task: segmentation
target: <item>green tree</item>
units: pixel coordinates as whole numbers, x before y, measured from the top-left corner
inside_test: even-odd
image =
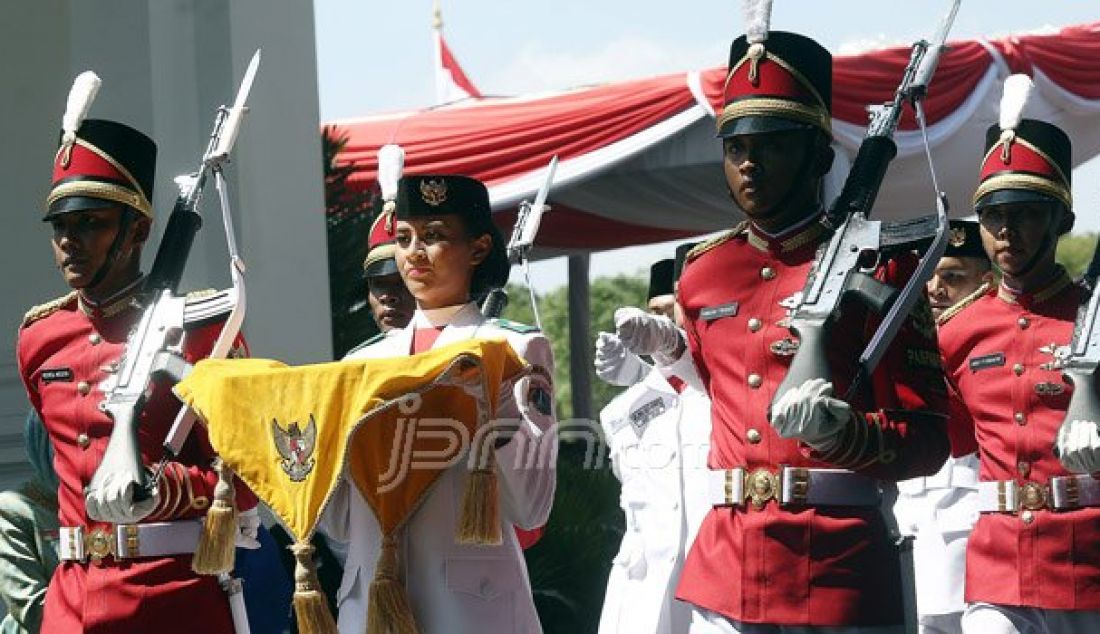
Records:
[[[1080,234],[1069,234],[1062,237],[1059,241],[1056,258],[1066,269],[1072,277],[1077,278],[1084,273],[1092,257],[1097,241],[1097,234],[1091,232]]]
[[[324,173],[332,335],[335,358],[341,358],[349,349],[378,332],[366,303],[366,290],[362,275],[362,263],[366,255],[366,242],[374,196],[372,192],[357,191],[348,185],[348,178],[356,169],[354,163],[340,165],[337,160],[348,139],[348,135],[339,131],[335,126],[326,126],[322,132],[322,154]]]
[[[555,392],[559,418],[567,419],[572,417],[570,368],[568,288],[560,287],[537,297],[543,330],[551,342],[555,361]],[[599,331],[614,331],[613,315],[616,309],[623,306],[645,307],[648,280],[640,275],[618,275],[614,277],[599,278],[590,284],[590,326],[586,346],[591,355]],[[535,323],[527,288],[514,284],[508,284],[509,305],[504,312],[504,317],[527,324]],[[594,414],[624,389],[605,384],[593,376],[592,392]]]

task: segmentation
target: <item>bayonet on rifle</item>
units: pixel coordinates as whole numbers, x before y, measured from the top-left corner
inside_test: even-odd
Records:
[[[543,213],[548,208],[545,204],[556,172],[558,157],[554,155],[547,167],[547,175],[533,202],[524,201],[520,204],[516,221],[506,248],[509,263],[513,265],[526,262],[540,226]],[[499,317],[508,302],[507,295],[503,288],[492,289],[481,310],[485,316],[491,318]],[[532,307],[538,322],[537,309],[532,300]]]

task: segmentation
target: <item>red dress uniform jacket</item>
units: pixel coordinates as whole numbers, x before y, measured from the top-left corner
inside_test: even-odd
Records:
[[[756,232],[749,224],[697,250],[681,277],[679,291],[691,354],[713,403],[710,469],[775,469],[780,465],[825,468],[841,467],[890,481],[935,473],[950,450],[945,428],[947,404],[933,321],[927,303],[922,301],[900,332],[866,388],[851,401],[862,425],[853,425],[830,455],[820,455],[794,440],[779,438],[767,420],[766,411],[791,362],[792,334],[782,323],[788,312],[779,303],[802,290],[817,246],[824,239],[817,222],[774,240]],[[895,624],[903,621],[898,558],[879,508],[790,506],[779,507],[773,498],[760,511],[749,507],[713,508],[705,518],[685,566],[677,597],[740,622],[822,626]],[[855,362],[877,322],[862,305],[852,301],[842,306],[842,317],[830,330],[829,359],[837,395],[844,395],[852,379]],[[878,273],[879,278],[900,287],[911,271],[914,260],[886,264]]]
[[[96,407],[105,398],[98,386],[119,364],[130,328],[136,324],[141,314],[129,306],[130,297],[124,297],[108,306],[86,311],[74,293],[31,312],[19,333],[17,353],[20,372],[32,405],[40,414],[55,450],[54,465],[59,478],[59,514],[61,526],[94,528],[110,526],[88,519],[83,494],[105,453],[113,421]],[[149,633],[233,632],[227,598],[213,576],[200,577],[191,572],[191,555],[124,560],[121,564],[109,556],[97,562],[64,562],[56,569],[47,592],[42,631],[57,634],[73,632]],[[212,500],[217,477],[211,466],[213,454],[202,426],[196,426],[177,464],[166,470],[182,495],[178,504],[162,503],[146,521],[162,521],[201,517]],[[155,388],[141,415],[140,444],[145,464],[153,465],[162,455],[161,446],[180,405],[165,384]],[[192,362],[207,355],[221,330],[218,323],[187,333],[184,355]],[[237,506],[243,509],[257,504],[250,491],[237,484]],[[186,504],[188,487],[195,503]]]
[[[1051,452],[1073,389],[1050,364],[1054,346],[1069,345],[1083,290],[1063,274],[1053,284],[1033,294],[1015,296],[1006,289],[992,291],[968,307],[941,329],[940,338],[947,375],[962,402],[952,408],[952,426],[970,428],[977,441],[981,481],[1011,480],[1022,486],[1031,481],[1045,486],[1052,477],[1070,475]],[[1065,511],[1025,510],[1016,515],[1005,513],[982,513],[972,534],[967,551],[966,601],[1062,610],[1100,610],[1100,507]]]

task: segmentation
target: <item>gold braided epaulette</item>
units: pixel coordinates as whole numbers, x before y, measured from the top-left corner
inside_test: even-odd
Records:
[[[739,235],[748,228],[748,221],[742,221],[733,229],[726,233],[701,243],[689,251],[685,257],[685,262],[691,262],[706,252],[722,244]]]
[[[185,301],[196,300],[215,295],[219,292],[215,289],[209,288],[207,289],[202,289],[188,292],[185,297]]]
[[[77,299],[77,291],[73,291],[63,296],[42,304],[35,306],[26,312],[22,321],[21,328],[25,327],[52,314]]]
[[[936,321],[937,326],[942,326],[967,307],[975,302],[987,293],[991,287],[988,282],[984,282],[974,291],[950,307],[940,314]]]

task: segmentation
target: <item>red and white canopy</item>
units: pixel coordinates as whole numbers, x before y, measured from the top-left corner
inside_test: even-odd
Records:
[[[518,201],[533,198],[551,155],[561,157],[551,198],[554,211],[544,217],[538,244],[551,250],[599,250],[675,239],[729,227],[737,219],[721,171],[721,147],[715,138],[714,109],[720,100],[724,67],[546,94],[509,98],[478,98],[434,109],[396,113],[330,122],[351,137],[339,160],[357,167],[349,182],[353,188],[374,188],[379,146],[398,142],[406,150],[406,173],[460,173],[486,181],[501,227],[510,228]],[[957,216],[970,214],[970,196],[976,187],[985,129],[996,120],[1003,78],[1020,71],[1033,76],[1036,87],[1025,115],[1057,123],[1072,138],[1074,166],[1100,153],[1100,22],[1048,32],[988,40],[957,41],[942,59],[926,103],[930,140],[939,178]],[[893,48],[834,58],[833,129],[838,145],[853,157],[866,128],[865,105],[890,101],[909,56],[908,48]],[[878,218],[893,219],[930,213],[935,203],[920,136],[910,112],[906,114],[897,133],[898,157],[890,168],[875,211]]]

